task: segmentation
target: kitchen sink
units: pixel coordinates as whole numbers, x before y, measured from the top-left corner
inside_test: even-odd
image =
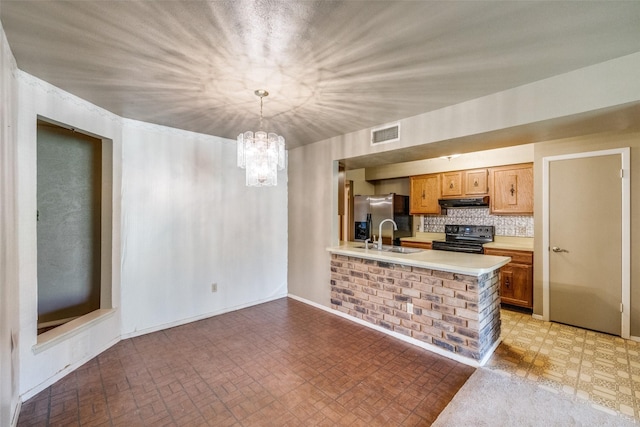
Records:
[[[383,245],[382,252],[390,252],[394,253],[407,254],[420,252],[424,249],[413,248],[398,246],[393,246]],[[354,248],[363,249],[368,248],[364,245],[359,245]],[[379,250],[372,245],[370,245],[368,249],[373,250]]]
[[[421,252],[422,250],[423,249],[405,247],[399,246],[395,246],[387,249],[386,250],[383,246],[383,251],[385,251],[397,253],[405,253],[405,254]]]

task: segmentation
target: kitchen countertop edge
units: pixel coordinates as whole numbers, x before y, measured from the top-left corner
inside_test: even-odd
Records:
[[[511,258],[507,257],[442,251],[435,251],[426,249],[419,252],[404,254],[386,252],[382,252],[375,249],[354,248],[354,243],[345,243],[339,246],[326,248],[327,251],[331,253],[399,264],[473,276],[478,276],[496,270],[510,262]]]
[[[528,251],[533,252],[534,248],[534,238],[514,237],[509,237],[497,236],[494,242],[486,243],[482,246],[485,248],[507,250],[511,250]],[[432,237],[434,238],[420,236],[399,238],[401,242],[431,243],[435,240],[444,240],[445,238],[443,233],[441,237]]]

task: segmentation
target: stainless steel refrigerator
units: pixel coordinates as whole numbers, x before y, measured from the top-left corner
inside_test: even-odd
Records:
[[[382,231],[383,244],[394,244],[399,245],[399,237],[407,237],[412,235],[412,217],[409,213],[409,196],[398,195],[394,193],[384,195],[358,195],[354,196],[354,240],[359,241],[363,241],[374,236],[378,237],[379,225],[383,220],[389,218],[394,220],[397,224],[398,230],[394,232],[392,223],[384,223]]]

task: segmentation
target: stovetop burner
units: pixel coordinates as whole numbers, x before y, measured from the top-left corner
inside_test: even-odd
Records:
[[[483,254],[483,244],[494,241],[494,226],[460,225],[445,225],[445,241],[433,241],[432,245],[432,249],[437,250],[443,250],[470,253],[476,253]]]

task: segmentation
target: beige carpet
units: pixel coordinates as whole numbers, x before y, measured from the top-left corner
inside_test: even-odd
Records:
[[[564,395],[560,395],[518,378],[484,368],[476,370],[437,419],[433,425],[437,427],[464,426],[536,426],[614,426],[618,427],[631,426],[638,426],[633,419],[608,413],[593,407],[590,403]]]

